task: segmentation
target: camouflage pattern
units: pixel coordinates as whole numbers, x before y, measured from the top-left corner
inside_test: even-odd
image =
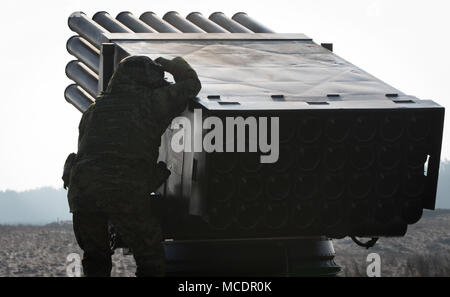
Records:
[[[70,209],[73,213],[75,233],[80,246],[84,250],[83,265],[85,276],[109,276],[111,269],[111,254],[108,221],[113,224],[123,241],[132,249],[137,265],[136,276],[158,276],[163,274],[164,257],[161,227],[156,217],[151,214],[149,195],[168,174],[164,164],[157,164],[161,136],[174,117],[178,116],[186,107],[188,100],[196,96],[200,90],[201,85],[196,73],[183,58],[179,57],[172,60],[157,58],[156,63],[146,56],[131,56],[121,62],[110,81],[106,91],[99,96],[83,115],[79,127],[78,151],[73,166],[70,170],[68,198]],[[175,84],[169,84],[164,79],[164,71],[171,73],[175,80]]]
[[[120,63],[111,80],[105,93],[99,96],[95,103],[91,104],[82,117],[79,127],[78,151],[75,166],[71,169],[68,197],[71,211],[133,212],[140,207],[149,193],[155,190],[151,186],[157,162],[161,136],[173,118],[184,110],[189,99],[195,97],[200,90],[201,85],[195,72],[181,56],[169,61],[161,57],[156,60],[159,64],[144,56],[132,56],[125,59]],[[176,84],[168,84],[163,78],[163,70],[172,74]]]
[[[144,209],[130,216],[126,216],[119,214],[109,214],[93,212],[75,212],[73,215],[73,225],[76,238],[79,245],[84,251],[82,263],[84,276],[110,276],[112,267],[111,258],[112,252],[110,246],[110,235],[108,232],[108,224],[112,223],[114,227],[121,235],[121,239],[127,246],[131,248],[137,265],[136,276],[140,277],[151,276],[164,276],[164,253],[161,241],[162,235],[159,223],[155,217],[151,215]]]
[[[76,154],[74,153],[70,153],[72,154],[69,154],[65,162],[64,166],[62,179],[64,183],[63,185],[64,189],[67,189],[69,184],[70,178],[70,174],[71,170],[73,167],[76,160]]]

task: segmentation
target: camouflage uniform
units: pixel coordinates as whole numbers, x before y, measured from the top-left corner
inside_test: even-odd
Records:
[[[70,170],[68,199],[70,208],[74,216],[74,228],[77,240],[84,251],[83,267],[86,275],[109,275],[111,270],[111,253],[109,248],[108,221],[118,230],[124,241],[133,251],[137,266],[136,276],[162,275],[164,259],[161,230],[158,221],[150,214],[149,203],[149,194],[155,190],[153,181],[156,175],[158,152],[161,136],[171,121],[185,109],[188,99],[195,97],[200,90],[201,85],[195,72],[181,56],[169,61],[160,57],[154,63],[150,58],[143,56],[131,56],[121,62],[110,81],[106,92],[102,93],[83,115],[79,127],[78,151],[74,165]],[[171,73],[175,80],[175,84],[169,84],[164,79],[164,71]]]

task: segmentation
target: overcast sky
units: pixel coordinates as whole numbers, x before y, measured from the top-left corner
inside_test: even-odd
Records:
[[[138,15],[150,9],[161,16],[167,11],[176,10],[185,16],[192,11],[198,11],[206,15],[221,10],[231,17],[235,12],[243,11],[279,33],[304,33],[318,42],[332,42],[338,55],[404,92],[425,99],[431,99],[446,107],[450,105],[449,79],[450,75],[450,36],[449,1],[398,1],[355,0],[267,1],[130,1],[25,1],[2,1],[1,32],[1,65],[0,70],[1,86],[0,113],[0,189],[26,190],[43,186],[61,187],[61,173],[66,154],[76,150],[77,128],[81,114],[64,100],[63,91],[70,82],[66,77],[64,71],[65,66],[72,58],[66,51],[65,45],[68,38],[74,34],[67,26],[67,19],[71,12],[80,10],[91,16],[97,11],[105,10],[114,16],[125,9]],[[450,159],[450,140],[448,134],[450,127],[447,120],[442,154],[443,158]]]

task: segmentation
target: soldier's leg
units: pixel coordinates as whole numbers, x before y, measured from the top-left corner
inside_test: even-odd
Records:
[[[137,265],[136,276],[140,277],[153,276],[164,276],[164,263],[165,259],[164,255],[164,251],[162,243],[162,231],[159,221],[144,209],[131,214],[115,214],[109,215],[113,224],[118,231],[123,240],[132,250]]]
[[[89,277],[94,276],[103,277],[110,276],[112,267],[110,243],[108,229],[108,220],[105,214],[94,212],[77,212],[73,214],[73,227],[77,242],[84,253],[82,262],[84,275]]]

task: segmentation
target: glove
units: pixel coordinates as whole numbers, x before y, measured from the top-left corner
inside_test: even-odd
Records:
[[[170,73],[170,68],[172,67],[170,67],[172,63],[171,62],[173,61],[163,58],[164,57],[160,57],[156,59],[155,58],[155,62],[159,64],[163,67],[164,71],[166,71]]]

